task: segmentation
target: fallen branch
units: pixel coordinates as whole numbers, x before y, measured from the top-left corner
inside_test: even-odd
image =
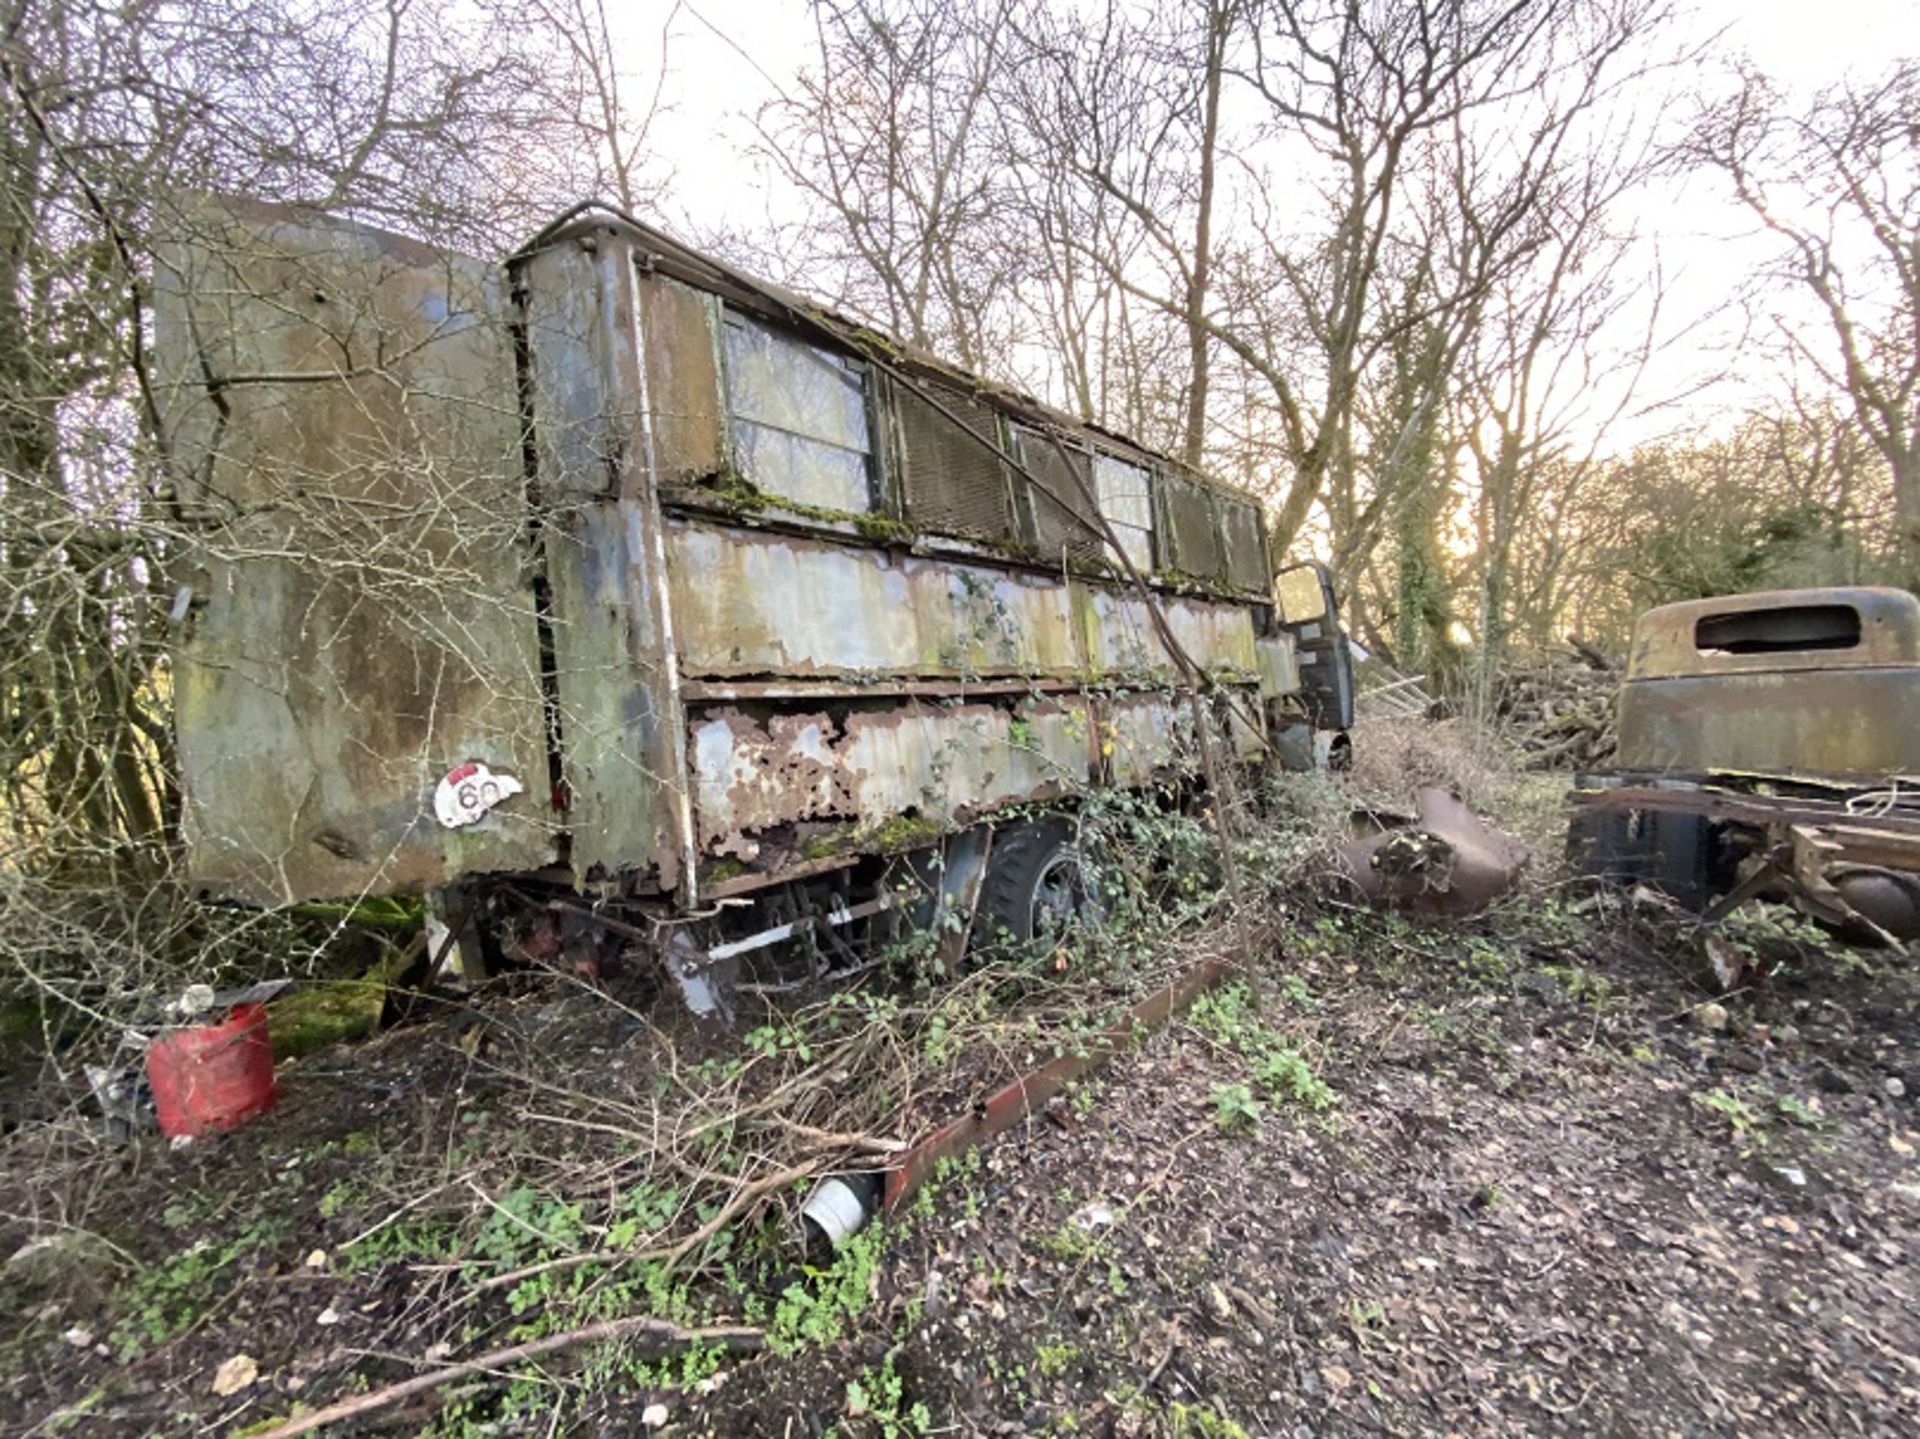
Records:
[[[507,1366],[588,1343],[642,1336],[655,1340],[661,1349],[712,1345],[737,1353],[758,1351],[765,1335],[761,1329],[734,1325],[689,1330],[651,1317],[633,1316],[606,1321],[487,1353],[465,1362],[441,1368],[288,1420],[253,1439],[289,1439],[330,1424],[388,1406],[462,1378],[500,1370]]]

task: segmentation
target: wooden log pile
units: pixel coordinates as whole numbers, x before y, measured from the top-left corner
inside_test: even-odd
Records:
[[[1603,656],[1576,641],[1572,654],[1515,654],[1502,672],[1493,707],[1499,722],[1518,746],[1524,764],[1531,769],[1578,770],[1602,768],[1612,762],[1617,745],[1616,702],[1622,675]]]

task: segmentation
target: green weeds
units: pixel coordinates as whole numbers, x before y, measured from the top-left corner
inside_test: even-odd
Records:
[[[1199,998],[1188,1017],[1195,1028],[1248,1063],[1248,1081],[1223,1083],[1215,1087],[1211,1096],[1217,1121],[1227,1130],[1255,1127],[1264,1115],[1263,1100],[1277,1105],[1303,1108],[1316,1114],[1329,1110],[1336,1102],[1332,1089],[1314,1071],[1307,1059],[1286,1037],[1253,1012],[1249,992],[1244,984],[1235,984]]]

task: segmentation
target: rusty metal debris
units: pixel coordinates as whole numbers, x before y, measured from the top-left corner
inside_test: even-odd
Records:
[[[1920,937],[1920,779],[1906,778],[1872,790],[1822,783],[1806,776],[1765,779],[1752,775],[1710,774],[1585,790],[1575,793],[1577,858],[1589,871],[1624,878],[1645,878],[1651,861],[1702,872],[1703,913],[1715,921],[1753,897],[1784,900],[1852,939],[1895,945]],[[1797,788],[1798,794],[1766,793],[1777,787]],[[1683,825],[1653,823],[1661,817],[1679,818]],[[1719,892],[1710,904],[1704,903],[1704,891]],[[1644,852],[1657,842],[1657,855]]]
[[[1458,917],[1480,911],[1512,889],[1531,854],[1524,842],[1487,824],[1464,803],[1443,788],[1425,788],[1416,794],[1417,815],[1378,835],[1346,845],[1340,851],[1344,871],[1368,902],[1421,914]]]

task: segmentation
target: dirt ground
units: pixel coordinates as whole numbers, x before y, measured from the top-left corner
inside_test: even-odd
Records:
[[[1607,962],[1572,966],[1546,942],[1522,951],[1367,922],[1335,943],[1299,943],[1283,962],[1304,985],[1276,1016],[1338,1098],[1323,1116],[1281,1109],[1226,1128],[1210,1095],[1247,1077],[1243,1057],[1190,1026],[1173,1029],[1115,1067],[1088,1102],[1065,1105],[955,1179],[890,1252],[875,1332],[854,1355],[814,1355],[798,1367],[763,1361],[733,1375],[699,1419],[711,1433],[814,1433],[835,1415],[849,1368],[885,1362],[950,1432],[1229,1435],[1600,1433],[1910,1434],[1920,1430],[1920,1318],[1914,1281],[1920,1193],[1914,1155],[1914,1092],[1915,983],[1911,969],[1851,987],[1826,974],[1733,1001],[1728,1031],[1701,1029],[1695,992],[1629,938]]]
[[[8,1137],[0,1186],[0,1253],[16,1255],[0,1298],[0,1433],[230,1435],[509,1341],[527,1316],[646,1312],[765,1325],[779,1352],[658,1363],[580,1349],[508,1376],[483,1374],[327,1433],[630,1434],[664,1418],[669,1435],[839,1435],[1852,1434],[1920,1433],[1920,1165],[1916,1165],[1920,975],[1911,959],[1819,949],[1794,926],[1753,924],[1740,939],[1764,971],[1715,999],[1683,924],[1655,908],[1547,892],[1473,923],[1433,929],[1333,906],[1294,911],[1262,943],[1259,1011],[1243,989],[1212,1000],[942,1179],[823,1273],[798,1267],[770,1219],[713,1262],[690,1292],[610,1266],[507,1290],[484,1280],[565,1246],[613,1242],[607,1224],[648,1182],[648,1156],[601,1134],[545,1092],[622,1094],[635,1106],[696,1076],[663,1072],[644,1014],[554,980],[531,979],[290,1067],[280,1109],[236,1135],[174,1151],[155,1138],[112,1150],[77,1123],[22,1128]],[[564,1148],[576,1194],[517,1199],[507,1155],[551,1161]],[[222,1366],[245,1356],[249,1381],[220,1394]],[[429,1222],[457,1200],[465,1226]]]

